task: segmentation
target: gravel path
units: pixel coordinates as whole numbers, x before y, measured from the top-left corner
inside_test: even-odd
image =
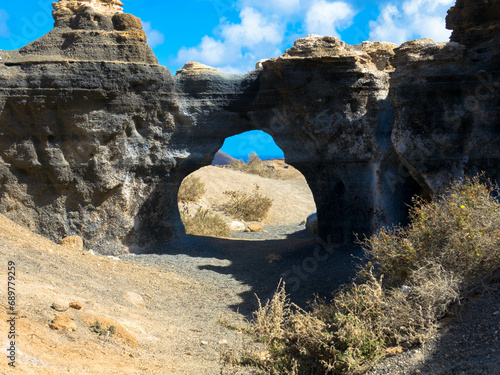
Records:
[[[264,226],[264,232],[234,232],[231,234],[231,238],[258,240],[280,239],[301,238],[315,238],[316,236],[312,234],[307,233],[305,229],[305,224],[300,225]]]
[[[270,239],[270,236],[283,237],[285,232],[284,227],[272,228],[266,227],[267,233],[244,233],[254,240],[267,236],[267,241],[255,241],[245,239],[221,239],[217,238],[188,236],[176,241],[169,242],[155,254],[127,255],[119,257],[124,260],[146,264],[177,272],[201,282],[206,282],[240,296],[244,302],[233,306],[234,312],[238,311],[249,318],[258,306],[256,295],[264,301],[274,293],[281,279],[285,280],[287,293],[291,295],[291,300],[304,308],[316,295],[329,298],[332,292],[341,285],[350,281],[354,275],[354,267],[362,250],[358,247],[327,249],[317,243],[316,239],[302,232],[289,234],[289,239]]]
[[[282,277],[287,284],[287,290],[293,302],[305,307],[315,294],[328,298],[334,290],[354,276],[353,266],[362,252],[359,248],[338,248],[321,261],[315,261],[315,251],[322,250],[321,255],[327,254],[311,235],[306,233],[303,226],[289,225],[285,226],[265,226],[264,232],[248,233],[233,233],[232,240],[188,236],[181,240],[170,243],[163,250],[164,254],[124,256],[126,260],[158,266],[187,275],[202,282],[210,283],[242,298],[244,302],[231,306],[248,318],[257,307],[256,293],[262,300],[271,297]],[[464,304],[459,317],[443,322],[437,337],[422,347],[414,348],[382,362],[365,375],[399,374],[406,375],[422,374],[455,375],[500,375],[500,291],[496,290]],[[276,254],[282,258],[270,264],[265,257],[270,254]]]
[[[442,322],[438,336],[421,347],[412,349],[397,356],[387,359],[365,374],[370,375],[394,374],[405,375],[423,374],[434,375],[500,375],[500,289],[485,294],[479,298],[467,302],[460,311],[458,317],[454,319],[449,319]]]

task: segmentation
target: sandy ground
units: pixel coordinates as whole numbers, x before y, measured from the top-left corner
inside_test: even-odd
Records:
[[[9,368],[5,356],[0,361],[0,374],[220,374],[223,369],[219,361],[219,352],[226,343],[234,347],[243,342],[242,335],[221,326],[216,321],[222,316],[238,317],[233,308],[246,302],[241,295],[251,293],[251,287],[240,281],[235,281],[236,290],[228,290],[227,285],[193,277],[185,272],[179,272],[173,265],[169,269],[123,261],[116,258],[98,256],[58,245],[21,227],[0,215],[0,335],[1,347],[8,348],[9,311],[7,301],[7,262],[15,262],[16,324],[16,369]],[[262,194],[272,197],[274,201],[268,223],[300,223],[316,208],[305,179],[294,171],[289,172],[295,176],[292,180],[271,180],[223,168],[207,167],[196,172],[205,182],[207,190],[203,201],[210,206],[219,206],[225,190],[252,190],[257,183]],[[255,262],[266,266],[265,254],[301,246],[302,241],[284,244],[269,244],[251,253]],[[243,241],[226,242],[214,244],[229,252],[234,247],[241,259],[237,264],[248,264],[242,249],[248,248]],[[48,326],[58,315],[66,315],[77,330],[53,330]],[[100,336],[91,328],[97,320],[104,326],[114,325],[116,333]],[[70,302],[80,302],[84,308],[58,312],[51,307],[55,301],[67,306]],[[225,275],[226,279],[231,281],[232,275]],[[232,261],[221,259],[224,264]],[[240,369],[233,373],[245,373]],[[229,374],[234,370],[224,369]]]
[[[259,193],[273,199],[273,203],[267,217],[263,222],[264,224],[275,225],[296,225],[304,221],[308,215],[316,211],[316,208],[312,194],[305,179],[300,173],[291,167],[289,169],[290,179],[282,180],[271,179],[245,173],[226,168],[209,166],[200,169],[192,174],[198,176],[205,184],[206,190],[203,199],[205,205],[220,213],[223,209],[221,203],[227,201],[227,196],[223,194],[224,191],[233,190],[249,192],[253,191],[255,185],[259,185]]]
[[[16,332],[17,366],[14,370],[8,367],[4,354],[0,361],[0,374],[216,374],[220,374],[219,353],[219,341],[233,344],[242,340],[240,335],[218,325],[217,318],[232,312],[228,305],[240,303],[239,298],[219,288],[167,271],[99,256],[95,256],[57,245],[17,225],[0,215],[0,289],[1,293],[0,316],[0,340],[4,348],[8,345],[7,302],[7,263],[12,260],[16,265]],[[54,317],[63,314],[69,316],[77,326],[74,332],[53,330],[48,326]],[[94,321],[110,322],[118,329],[110,337],[96,335],[90,328]],[[82,310],[71,309],[61,314],[50,307],[56,301],[67,303],[77,301],[83,304]],[[137,293],[144,302],[144,306],[135,306],[124,297],[127,292]]]
[[[353,261],[349,249],[338,249],[309,272],[316,243],[312,238],[291,238],[287,240],[253,241],[189,236],[165,245],[165,254],[143,255],[118,258],[100,256],[58,245],[21,227],[0,214],[0,340],[4,353],[0,358],[0,374],[80,374],[87,375],[132,374],[249,374],[249,370],[224,367],[220,362],[220,353],[227,345],[232,348],[252,347],[262,354],[264,349],[243,335],[218,324],[218,318],[232,316],[233,320],[249,317],[256,307],[255,293],[264,299],[270,296],[281,278],[289,274],[291,296],[304,302],[317,291],[325,296],[350,277]],[[372,374],[493,374],[500,358],[492,342],[499,343],[498,298],[478,304],[479,311],[485,310],[480,322],[490,322],[484,327],[472,318],[470,327],[458,320],[448,331],[456,333],[452,337],[443,330],[436,348],[428,350],[424,361],[420,349],[386,361]],[[228,170],[204,168],[196,173],[205,174],[208,194],[204,198],[216,203],[220,192],[229,189],[241,189],[238,179],[250,187],[256,181],[261,187],[262,193],[269,194],[283,211],[271,214],[270,223],[299,223],[312,210],[311,201],[299,202],[310,194],[305,183],[299,179],[278,181],[251,176]],[[441,353],[440,348],[454,348],[459,337],[467,343],[467,358],[450,372],[449,349]],[[7,294],[8,262],[15,262],[15,286],[16,302],[15,315],[10,315]],[[15,316],[16,369],[9,368],[6,354],[9,345],[9,319]],[[64,314],[74,329],[55,330],[49,327],[56,317]],[[67,306],[71,302],[81,302],[82,308],[59,312],[52,308],[54,301]],[[92,328],[97,320],[105,328],[102,337]],[[269,254],[279,254],[281,261],[268,263]],[[110,325],[115,327],[115,333],[107,333]],[[478,311],[472,317],[481,317]]]

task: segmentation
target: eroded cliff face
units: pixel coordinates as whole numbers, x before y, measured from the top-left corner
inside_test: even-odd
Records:
[[[197,63],[189,63],[174,76],[158,63],[147,43],[140,19],[124,13],[118,0],[61,0],[54,4],[55,27],[47,35],[16,51],[0,51],[0,213],[54,240],[70,235],[82,235],[88,247],[107,254],[144,250],[184,234],[176,203],[178,188],[185,176],[210,162],[227,137],[255,128],[269,132],[285,153],[286,160],[306,176],[317,203],[320,236],[337,243],[352,243],[353,233],[370,234],[381,226],[405,222],[408,203],[413,193],[437,193],[454,178],[482,170],[500,182],[499,73],[498,35],[491,17],[482,21],[470,16],[475,3],[491,6],[491,1],[459,1],[450,11],[448,24],[454,26],[454,42],[437,44],[428,40],[408,42],[399,47],[389,43],[371,42],[350,46],[331,37],[310,36],[299,40],[281,57],[260,62],[255,70],[244,75],[229,74]]]
[[[454,29],[450,43],[435,43],[429,39],[404,43],[398,48],[392,63],[396,68],[391,78],[390,98],[395,114],[392,142],[400,158],[420,185],[432,193],[441,193],[451,180],[483,171],[493,180],[500,181],[500,3],[492,1],[470,1],[458,0],[448,13],[447,26]]]
[[[176,164],[176,157],[185,155],[187,151],[170,147],[170,141],[179,123],[179,112],[173,97],[174,81],[168,70],[159,65],[148,45],[139,19],[121,12],[117,1],[109,1],[105,10],[94,6],[96,1],[61,1],[54,4],[55,28],[45,36],[16,51],[0,51],[0,173],[1,185],[0,212],[35,231],[55,240],[70,234],[79,234],[85,239],[87,245],[107,253],[122,252],[139,237],[141,208],[159,185],[168,183],[169,173]],[[160,221],[163,230],[157,232],[165,239],[175,236],[182,226],[174,218]],[[153,218],[162,205],[156,205],[149,215]]]
[[[500,4],[494,0],[457,0],[455,5],[449,10],[446,20],[448,29],[453,30],[451,41],[462,44],[470,48],[478,46],[484,43],[488,43],[497,37],[500,32]]]
[[[281,57],[263,62],[260,77],[260,89],[253,106],[252,118],[257,127],[270,133],[285,153],[286,160],[304,174],[314,195],[318,212],[319,234],[335,243],[351,243],[354,239],[354,233],[367,234],[379,226],[405,221],[405,203],[418,188],[412,179],[396,181],[389,178],[404,169],[392,147],[390,137],[393,119],[393,113],[388,98],[390,74],[394,71],[390,61],[397,46],[389,43],[367,42],[353,47],[330,37],[310,36],[299,40]]]

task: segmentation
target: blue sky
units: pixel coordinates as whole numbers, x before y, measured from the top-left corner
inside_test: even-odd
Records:
[[[446,42],[452,32],[445,29],[445,18],[447,10],[454,4],[455,0],[347,0],[341,1],[323,0],[123,0],[125,12],[133,14],[142,19],[149,43],[162,65],[166,66],[173,74],[188,61],[195,61],[219,68],[229,73],[243,73],[253,69],[259,60],[278,56],[293,45],[293,41],[308,34],[330,35],[335,36],[350,44],[356,44],[366,40],[380,40],[400,44],[405,41],[424,37]],[[6,50],[17,49],[51,30],[54,24],[51,15],[53,0],[24,0],[20,2],[6,1],[0,2],[0,49]]]

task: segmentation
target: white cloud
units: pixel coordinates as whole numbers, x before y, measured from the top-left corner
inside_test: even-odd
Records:
[[[151,22],[142,22],[144,31],[147,35],[148,39],[148,43],[151,48],[154,48],[158,46],[163,44],[165,40],[164,33],[163,35],[160,31],[153,29],[152,30]]]
[[[387,41],[399,44],[412,39],[427,38],[433,39],[436,41],[448,41],[451,34],[451,31],[445,29],[445,19],[448,8],[454,4],[455,0],[409,0],[404,2],[400,5],[388,4],[383,7],[379,16],[376,21],[370,21],[370,39],[374,40]]]
[[[281,54],[280,47],[283,41],[284,27],[275,19],[269,19],[253,8],[246,7],[240,11],[241,23],[223,23],[218,29],[218,38],[204,36],[198,46],[189,48],[183,47],[179,51],[175,62],[181,65],[188,61],[194,61],[220,68],[227,72],[241,73],[253,69],[258,60]]]
[[[266,19],[258,12],[252,8],[245,8],[240,12],[241,24],[231,24],[222,26],[222,36],[228,43],[241,46],[242,47],[252,48],[262,43],[267,43],[276,44],[282,42],[282,31],[279,26],[274,23],[270,22]]]
[[[346,28],[350,26],[356,13],[354,10],[348,3],[340,1],[336,2],[329,2],[325,0],[320,0],[314,2],[306,14],[305,23],[305,27],[308,33],[334,36],[339,37],[338,31]]]
[[[239,22],[230,23],[221,15],[219,27],[215,28],[213,34],[205,35],[197,46],[190,46],[182,47],[178,52],[176,58],[172,60],[172,65],[182,66],[186,61],[195,61],[220,68],[225,71],[242,73],[255,68],[255,63],[261,59],[276,57],[282,54],[286,48],[290,47],[294,40],[311,33],[335,36],[339,37],[339,33],[351,25],[356,14],[354,9],[347,0],[238,0],[231,3],[237,5],[232,9],[239,9]]]
[[[9,37],[10,33],[9,27],[8,26],[6,22],[10,17],[8,13],[4,10],[0,9],[0,37],[6,38]]]
[[[204,36],[201,43],[196,47],[189,48],[183,47],[178,51],[177,61],[181,63],[181,64],[189,61],[194,61],[204,63],[204,64],[216,67],[226,62],[227,49],[223,42],[220,41],[208,36]]]

